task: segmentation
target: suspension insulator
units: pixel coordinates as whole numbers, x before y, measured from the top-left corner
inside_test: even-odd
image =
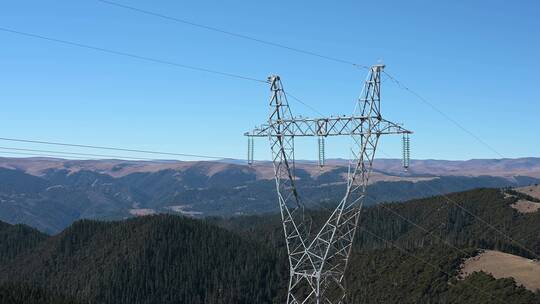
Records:
[[[247,159],[248,165],[252,165],[254,160],[254,139],[252,136],[248,136],[248,152]]]
[[[410,164],[410,139],[408,133],[404,133],[403,136],[402,143],[403,143],[402,147],[403,151],[403,158],[402,163],[404,168],[407,169],[409,168]]]
[[[318,151],[319,161],[319,165],[321,168],[324,167],[325,163],[325,140],[323,136],[319,136],[318,139]]]

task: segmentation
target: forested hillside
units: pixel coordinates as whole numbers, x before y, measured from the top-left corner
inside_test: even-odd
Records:
[[[540,296],[515,285],[512,279],[493,279],[490,275],[476,274],[462,281],[456,280],[462,260],[475,254],[478,249],[495,249],[531,258],[537,257],[540,253],[540,213],[521,214],[509,206],[520,197],[506,197],[502,191],[495,189],[479,189],[470,191],[399,203],[392,203],[364,208],[347,279],[347,285],[351,290],[352,303],[540,303]],[[213,219],[216,224],[252,238],[258,238],[277,247],[284,246],[279,218],[257,216],[237,218],[230,220]],[[319,222],[325,218],[326,213],[318,211],[312,213],[312,217]],[[490,228],[480,220],[484,220],[495,229]]]
[[[514,281],[510,279],[496,279],[484,273],[478,273],[464,280],[456,279],[459,273],[459,266],[465,255],[457,253],[440,246],[431,246],[403,251],[396,249],[381,249],[362,251],[356,251],[351,262],[347,280],[350,293],[350,303],[424,303],[487,304],[498,303],[529,304],[540,303],[540,294],[535,294],[515,285]]]
[[[55,293],[50,292],[43,289],[28,284],[14,283],[0,284],[0,303],[3,304],[87,304],[87,302],[78,300]]]
[[[172,216],[154,216],[109,223],[89,221],[79,221],[59,235],[50,238],[31,253],[1,267],[0,280],[31,283],[54,292],[59,292],[97,303],[270,303],[279,289],[276,285],[283,281],[280,277],[281,272],[275,271],[278,264],[269,248],[253,242],[244,240],[232,233],[199,221]]]
[[[5,263],[16,257],[29,252],[41,242],[48,238],[46,237],[48,236],[34,229],[24,225],[10,225],[0,221],[0,265]]]
[[[497,249],[532,258],[531,253],[521,248],[515,243],[526,244],[527,248],[538,254],[540,253],[540,212],[527,214],[523,214],[510,207],[519,197],[506,197],[501,189],[477,189],[469,191],[455,193],[443,196],[437,196],[400,203],[385,203],[363,209],[360,222],[360,231],[366,229],[369,233],[356,233],[356,248],[371,249],[390,247],[382,238],[406,248],[418,248],[448,242],[455,246],[475,248]],[[239,217],[226,220],[217,218],[212,220],[218,225],[254,238],[265,237],[267,242],[275,241],[278,246],[282,244],[279,216],[265,216]],[[328,212],[317,210],[310,213],[316,223],[324,220]],[[489,228],[488,224],[497,230]],[[505,236],[510,236],[513,242]]]
[[[534,259],[540,252],[540,213],[521,214],[509,206],[519,199],[515,197],[505,197],[502,191],[495,189],[478,189],[476,190],[411,201],[399,204],[386,204],[371,208],[367,208],[363,214],[361,226],[377,235],[404,246],[413,247],[421,247],[441,243],[440,239],[461,247],[496,249]],[[364,248],[377,248],[385,244],[368,233],[359,233],[358,238],[358,245]],[[420,224],[427,232],[415,226],[411,222]]]
[[[54,294],[59,293],[94,303],[282,303],[287,282],[287,263],[278,215],[240,217],[231,219],[213,218],[202,221],[167,215],[159,215],[114,222],[79,221],[58,235],[38,240],[34,248],[0,264],[0,282],[25,283],[32,288]],[[496,279],[486,274],[478,273],[463,279],[459,278],[459,267],[463,259],[475,255],[478,249],[496,249],[528,257],[540,253],[540,213],[521,214],[509,206],[519,198],[506,196],[498,189],[479,189],[452,195],[370,207],[364,210],[346,282],[350,291],[350,303],[540,303],[540,294],[518,287],[512,279]],[[533,252],[529,252],[504,236],[488,228],[474,217],[454,205],[460,204]],[[321,222],[328,213],[319,210],[310,214],[316,222]],[[20,237],[21,242],[28,242],[27,238]]]

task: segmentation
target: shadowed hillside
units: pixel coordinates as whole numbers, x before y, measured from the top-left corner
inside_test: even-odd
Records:
[[[84,301],[79,301],[68,297],[26,284],[18,284],[9,283],[0,285],[0,304],[88,304]]]
[[[62,293],[99,303],[186,303],[269,303],[275,296],[280,273],[275,271],[276,259],[269,249],[253,242],[244,240],[229,232],[198,221],[172,216],[155,216],[110,223],[87,221],[77,222],[59,235],[50,238],[28,253],[0,268],[0,279],[5,282],[27,282],[54,292]]]
[[[34,229],[24,225],[11,225],[1,222],[0,223],[0,264],[5,263],[18,256],[32,251],[38,244],[47,239],[48,236]]]

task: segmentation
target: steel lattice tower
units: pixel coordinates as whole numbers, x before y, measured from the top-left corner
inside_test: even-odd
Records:
[[[271,93],[270,102],[270,114],[267,123],[246,134],[249,143],[250,164],[253,159],[253,137],[266,137],[270,140],[277,192],[283,227],[288,253],[290,268],[287,304],[314,303],[344,303],[346,295],[344,276],[356,231],[378,142],[381,135],[396,134],[408,135],[412,132],[405,129],[398,124],[383,119],[381,113],[381,74],[385,65],[376,65],[371,68],[363,89],[352,116],[321,118],[295,118],[292,114],[279,76],[269,76]],[[301,200],[296,185],[294,149],[294,138],[315,136],[322,140],[328,136],[352,136],[351,158],[349,162],[345,194],[319,231],[311,232],[311,223],[304,214],[304,204]]]

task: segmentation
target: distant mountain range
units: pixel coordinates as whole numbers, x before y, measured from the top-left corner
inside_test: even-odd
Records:
[[[268,161],[249,166],[233,160],[207,162],[99,160],[73,160],[46,158],[0,158],[0,220],[10,223],[24,223],[48,233],[57,233],[78,219],[117,219],[157,213],[182,214],[197,217],[212,216],[228,216],[277,212],[273,167]],[[400,160],[382,159],[375,162],[369,193],[368,205],[383,201],[400,201],[481,187],[523,186],[540,182],[540,158],[522,158],[516,159],[454,161],[434,160],[412,160],[410,169],[406,172],[402,169]],[[297,169],[302,196],[307,205],[313,208],[323,208],[336,202],[341,196],[345,188],[344,179],[347,171],[345,160],[333,159],[322,169],[312,162],[298,162]]]
[[[185,171],[197,166],[201,173],[211,176],[235,165],[247,172],[255,173],[258,179],[273,178],[271,162],[258,162],[251,166],[247,166],[244,161],[234,160],[185,162],[181,161],[139,161],[117,160],[71,160],[52,158],[6,158],[0,157],[0,168],[13,169],[19,170],[32,175],[41,176],[52,170],[66,170],[72,173],[79,171],[91,171],[116,177],[120,177],[135,173],[150,173],[165,170]],[[375,172],[374,176],[375,180],[386,180],[389,176],[412,177],[425,176],[429,177],[444,176],[480,176],[485,175],[511,178],[517,176],[526,176],[540,178],[540,158],[531,157],[527,158],[505,159],[475,159],[463,161],[441,160],[411,160],[411,165],[408,172],[404,172],[400,159],[377,159],[374,163]],[[327,164],[322,170],[312,161],[298,161],[299,167],[308,171],[313,177],[340,167],[347,165],[347,160],[341,159],[328,159]]]

